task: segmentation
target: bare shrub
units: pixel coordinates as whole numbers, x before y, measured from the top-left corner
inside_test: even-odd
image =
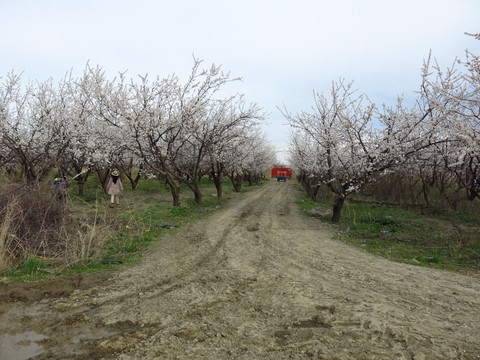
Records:
[[[64,235],[62,231],[64,219],[65,204],[56,200],[49,190],[36,185],[25,185],[3,185],[0,190],[0,218],[2,229],[5,233],[4,246],[9,245],[3,251],[4,255],[14,264],[24,260],[31,254],[49,257],[62,251],[63,244],[61,240]]]
[[[92,215],[75,211],[68,202],[60,201],[54,196],[53,189],[46,186],[25,184],[21,185],[9,185],[1,184],[0,189],[0,273],[5,271],[6,267],[15,267],[23,262],[31,256],[36,256],[57,267],[64,267],[81,262],[85,263],[100,258],[108,237],[110,237],[117,227],[114,219],[108,219],[97,214]]]

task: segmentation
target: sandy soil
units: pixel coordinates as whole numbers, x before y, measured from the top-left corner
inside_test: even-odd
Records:
[[[0,301],[0,359],[342,359],[480,359],[480,279],[447,272],[395,263],[371,255],[332,239],[333,230],[317,220],[301,214],[294,203],[295,188],[292,183],[272,182],[241,196],[229,206],[190,226],[176,231],[153,248],[140,265],[114,272],[41,282],[34,285],[1,284]]]

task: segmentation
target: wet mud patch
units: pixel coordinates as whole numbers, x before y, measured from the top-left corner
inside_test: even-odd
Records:
[[[98,285],[104,284],[113,274],[114,270],[93,273],[54,277],[43,280],[32,282],[27,281],[23,282],[16,282],[12,281],[0,283],[0,304],[12,302],[21,302],[38,301],[47,298],[58,298],[70,295],[75,289],[88,289]]]
[[[41,353],[43,347],[38,342],[46,338],[44,335],[32,331],[28,331],[24,333],[8,334],[0,335],[0,358],[5,359],[27,359],[32,357]]]
[[[60,359],[85,359],[116,358],[115,354],[121,353],[128,347],[128,343],[127,339],[134,337],[140,332],[147,330],[140,325],[128,321],[106,326],[98,322],[91,321],[91,319],[78,319],[72,318],[60,327],[52,328],[52,332],[68,334],[67,336],[48,337],[38,343],[46,350],[36,357],[34,357],[35,360]]]
[[[93,343],[99,339],[116,334],[121,330],[102,327],[86,315],[91,309],[88,305],[82,305],[59,311],[53,308],[52,304],[60,299],[68,297],[76,290],[84,290],[89,289],[94,295],[94,289],[108,282],[114,271],[103,272],[57,277],[34,282],[4,282],[0,284],[0,359],[51,359],[68,358],[73,355],[87,354]]]

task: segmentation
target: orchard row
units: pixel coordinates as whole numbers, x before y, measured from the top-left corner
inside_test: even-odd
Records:
[[[443,69],[430,58],[425,61],[420,86],[415,104],[406,105],[401,97],[395,106],[378,106],[365,95],[354,89],[352,84],[341,80],[332,84],[330,94],[315,93],[313,111],[290,114],[286,108],[283,112],[292,129],[290,155],[299,179],[313,199],[321,185],[326,185],[335,196],[332,221],[338,222],[345,199],[350,195],[358,192],[371,182],[396,174],[398,178],[407,178],[420,186],[423,197],[428,205],[430,191],[434,189],[447,199],[454,210],[460,196],[472,201],[480,198],[480,58],[467,51],[465,60],[456,59],[452,67]],[[480,41],[480,34],[474,35]]]
[[[195,58],[189,78],[183,81],[175,74],[165,78],[144,76],[133,79],[122,73],[110,80],[102,68],[87,65],[81,77],[67,76],[57,84],[50,81],[22,86],[20,75],[10,74],[4,78],[0,88],[0,167],[12,177],[32,182],[42,181],[54,171],[60,176],[71,175],[81,187],[91,173],[95,171],[104,185],[112,169],[119,169],[135,186],[141,173],[164,178],[171,191],[174,205],[179,205],[180,184],[186,184],[193,192],[198,203],[203,200],[198,184],[202,176],[209,174],[215,181],[217,192],[221,196],[221,179],[228,175],[236,186],[241,186],[242,178],[256,179],[275,162],[273,149],[259,128],[265,115],[256,103],[246,103],[242,94],[226,95],[226,85],[237,80],[214,65],[207,69],[201,69],[202,62]]]

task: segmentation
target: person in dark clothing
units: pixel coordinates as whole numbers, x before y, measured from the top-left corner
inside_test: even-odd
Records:
[[[60,201],[65,201],[66,199],[67,194],[67,190],[70,186],[70,185],[65,175],[63,178],[59,177],[56,177],[53,182],[54,190],[56,198]]]

